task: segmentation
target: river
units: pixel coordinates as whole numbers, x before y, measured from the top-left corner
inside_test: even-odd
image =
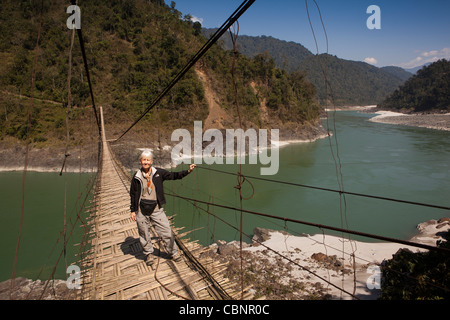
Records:
[[[339,189],[338,176],[345,191],[450,207],[450,132],[411,127],[382,124],[367,121],[375,115],[348,111],[335,112],[330,112],[329,119],[323,123],[336,133],[330,138],[321,139],[311,143],[294,143],[279,149],[280,167],[276,175],[264,178],[323,188]],[[245,198],[252,197],[242,201],[242,207],[247,210],[299,220],[407,240],[415,234],[417,224],[432,219],[438,219],[450,215],[446,210],[350,195],[341,196],[337,193],[271,182],[250,179],[242,185],[242,193]],[[17,266],[17,276],[46,279],[57,259],[61,256],[55,278],[65,278],[65,262],[62,253],[65,178],[55,173],[43,173],[29,172],[27,178],[24,221]],[[171,215],[175,215],[175,226],[194,231],[188,236],[204,245],[220,240],[239,240],[240,212],[198,203],[198,209],[182,199],[167,195],[166,211]],[[235,173],[240,169],[243,175],[259,176],[260,165],[202,165],[182,181],[166,181],[166,193],[172,192],[183,196],[239,208],[240,202],[236,176],[204,169],[209,168]],[[0,281],[9,279],[11,275],[20,224],[22,172],[1,172],[0,189],[3,199],[0,204],[0,250],[2,258]],[[243,232],[251,236],[255,227],[285,230],[294,234],[332,233],[327,230],[243,213]],[[84,198],[91,174],[72,174],[67,174],[67,210],[68,228],[72,228],[80,198]],[[82,230],[77,223],[67,249],[67,264],[74,262]],[[352,236],[352,240],[376,241],[370,238]],[[214,213],[218,218],[206,214],[204,210]],[[249,242],[245,235],[243,240]]]
[[[65,279],[66,262],[68,266],[76,260],[75,256],[78,252],[80,242],[84,233],[77,216],[86,217],[81,208],[84,201],[88,204],[91,197],[89,191],[94,175],[86,173],[68,173],[61,176],[57,173],[27,172],[26,176],[23,221],[18,253],[16,277],[47,280],[56,264],[55,279]],[[0,251],[1,255],[0,274],[0,282],[11,278],[19,235],[22,206],[22,172],[0,172],[0,193],[2,197],[0,204]],[[66,216],[66,232],[64,232],[64,216]],[[64,239],[67,243],[64,253]]]

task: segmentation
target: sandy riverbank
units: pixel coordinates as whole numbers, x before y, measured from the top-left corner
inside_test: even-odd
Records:
[[[328,112],[339,111],[355,111],[373,113],[376,115],[368,121],[387,124],[411,126],[439,130],[450,131],[450,113],[442,114],[407,114],[384,110],[376,111],[376,105],[370,105],[366,106],[346,106],[324,109]]]
[[[329,112],[336,111],[362,111],[360,112],[368,111],[372,110],[378,106],[374,105],[368,105],[366,106],[342,106],[330,108],[326,108],[325,111]]]
[[[388,111],[378,111],[376,116],[370,119],[369,121],[387,124],[402,125],[420,127],[438,130],[450,131],[450,113],[442,114],[405,114],[396,112]]]

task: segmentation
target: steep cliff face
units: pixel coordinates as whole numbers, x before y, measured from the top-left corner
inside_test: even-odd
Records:
[[[203,128],[206,130],[213,128],[220,129],[225,129],[227,125],[232,125],[233,121],[231,114],[226,112],[223,108],[220,107],[220,102],[217,97],[217,95],[212,87],[210,79],[205,70],[203,70],[200,68],[195,68],[197,75],[201,81],[205,92],[205,99],[207,103],[208,107],[208,114],[204,122]]]

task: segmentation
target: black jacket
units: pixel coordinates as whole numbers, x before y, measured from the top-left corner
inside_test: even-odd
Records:
[[[189,173],[188,170],[185,170],[177,172],[173,172],[165,170],[166,169],[152,167],[153,174],[152,181],[155,187],[157,202],[160,207],[166,203],[163,187],[163,181],[168,180],[175,180],[184,178]],[[142,174],[142,170],[138,170],[134,175],[131,182],[130,191],[130,198],[131,202],[130,207],[131,212],[137,212],[139,209],[139,203],[142,195],[143,189],[143,184],[145,179]]]

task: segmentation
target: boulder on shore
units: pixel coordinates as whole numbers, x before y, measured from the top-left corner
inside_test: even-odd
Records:
[[[255,227],[253,231],[253,236],[252,240],[253,242],[253,246],[258,246],[259,244],[268,240],[271,238],[271,232],[272,234],[275,230],[268,229],[257,227]],[[279,231],[277,232],[279,232],[286,235],[289,235],[289,233],[283,230]]]
[[[417,229],[419,233],[412,238],[411,241],[426,244],[435,246],[437,242],[444,240],[443,236],[450,231],[450,218],[445,217],[438,220],[432,219],[424,222],[417,225]]]

